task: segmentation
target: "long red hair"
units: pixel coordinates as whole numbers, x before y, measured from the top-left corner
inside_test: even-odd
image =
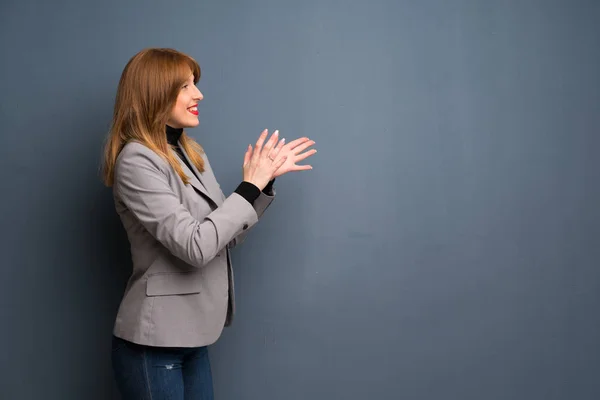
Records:
[[[192,73],[196,84],[200,78],[200,67],[192,57],[172,49],[158,48],[151,48],[143,50],[131,58],[123,70],[117,90],[112,121],[104,151],[102,173],[102,179],[105,185],[111,187],[114,182],[114,171],[116,160],[120,152],[127,143],[134,140],[143,144],[154,151],[168,162],[186,184],[190,181],[183,171],[176,155],[169,151],[165,130],[171,111],[175,104],[181,87]],[[180,138],[180,143],[200,172],[204,172],[204,163],[201,155],[203,151],[202,147],[184,132]]]

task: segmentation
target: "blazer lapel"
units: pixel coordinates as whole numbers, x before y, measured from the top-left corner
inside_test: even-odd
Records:
[[[205,164],[205,173],[200,173],[192,162],[190,158],[181,145],[180,147],[182,152],[192,168],[192,172],[189,168],[183,160],[179,160],[184,170],[191,171],[190,184],[195,188],[210,198],[215,204],[219,205],[223,203],[221,196],[220,188],[214,178],[211,181],[212,172],[206,158],[204,158]]]
[[[196,176],[196,174],[192,172],[186,164],[180,158],[179,161],[184,173],[188,176],[189,180],[189,184],[193,187],[198,191],[210,199],[214,201],[210,195],[207,190],[202,184]]]

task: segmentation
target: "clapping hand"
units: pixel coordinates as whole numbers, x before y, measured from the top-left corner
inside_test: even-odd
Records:
[[[318,151],[315,149],[307,150],[316,143],[315,142],[306,137],[302,137],[285,144],[285,139],[281,139],[277,145],[269,152],[269,158],[273,159],[275,163],[278,163],[282,158],[287,157],[283,163],[274,173],[273,178],[275,178],[290,172],[309,170],[313,169],[311,165],[298,165],[297,163],[315,154]],[[274,136],[280,134],[276,130],[273,135]]]
[[[267,141],[268,130],[264,130],[259,137],[254,147],[249,146],[245,155],[244,162],[244,179],[253,183],[261,189],[265,186],[268,181],[290,172],[309,170],[313,169],[311,165],[298,165],[297,163],[315,154],[318,150],[314,149],[307,150],[316,143],[305,136],[294,140],[286,144],[284,139],[279,140],[279,131],[275,131]]]

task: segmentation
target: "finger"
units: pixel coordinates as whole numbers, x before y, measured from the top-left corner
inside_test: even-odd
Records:
[[[252,160],[253,163],[257,162],[261,152],[263,144],[266,138],[268,133],[268,129],[265,129],[261,134],[257,140],[253,153]]]
[[[275,148],[275,150],[279,152],[283,147],[285,144],[285,138],[282,138],[279,142]]]
[[[287,158],[287,156],[284,156],[277,161],[273,163],[273,167],[274,171],[277,171],[285,162]]]
[[[283,147],[285,143],[285,138],[282,138],[277,145],[271,152],[269,155],[270,158],[275,159],[280,152]]]
[[[294,154],[297,154],[301,152],[314,145],[316,143],[312,140],[310,140],[308,141],[303,143],[294,148],[293,151]]]
[[[294,140],[288,143],[287,146],[288,148],[293,149],[297,146],[309,140],[310,139],[306,137],[302,137]]]
[[[296,162],[301,161],[315,154],[317,151],[316,149],[312,149],[295,157]]]
[[[296,165],[293,169],[293,171],[300,171],[307,170],[311,170],[314,168],[310,165]]]
[[[263,150],[261,155],[268,156],[273,148],[277,142],[279,136],[279,132],[280,131],[276,130],[264,146]]]
[[[252,147],[253,146],[249,145],[245,154],[244,159],[244,166],[248,165],[248,164],[250,161],[252,153]]]

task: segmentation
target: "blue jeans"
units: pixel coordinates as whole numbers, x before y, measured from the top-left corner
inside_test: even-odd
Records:
[[[123,400],[213,400],[213,390],[212,377],[207,347],[187,348],[171,348],[153,347],[136,344],[113,336],[112,349],[112,364],[118,389],[122,396]]]

